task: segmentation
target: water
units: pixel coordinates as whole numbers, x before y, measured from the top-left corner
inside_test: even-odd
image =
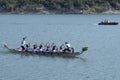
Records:
[[[120,78],[119,74],[120,74],[119,70],[120,64],[120,53],[119,55],[120,49],[119,50],[120,39],[119,35],[120,33],[120,25],[114,26],[101,26],[97,25],[101,20],[108,19],[112,21],[120,21],[120,15],[0,15],[0,46],[1,44],[0,51],[0,80],[119,80]],[[5,49],[2,46],[3,42],[8,44],[10,48],[15,48],[19,46],[22,38],[23,36],[27,36],[27,40],[26,41],[31,43],[32,44],[36,43],[37,42],[38,44],[42,42],[43,43],[50,42],[51,44],[53,41],[56,45],[60,45],[66,41],[69,41],[71,44],[75,49],[75,51],[80,51],[83,45],[84,46],[89,46],[89,50],[77,58],[68,58],[52,57],[48,57],[40,56],[42,57],[34,56],[23,56],[15,54],[13,54],[9,52]]]

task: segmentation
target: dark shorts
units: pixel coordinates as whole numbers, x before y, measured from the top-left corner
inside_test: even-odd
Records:
[[[23,46],[21,46],[22,50],[25,50],[25,47]]]

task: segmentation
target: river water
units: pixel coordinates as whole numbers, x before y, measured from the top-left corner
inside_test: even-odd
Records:
[[[120,36],[119,38],[120,30],[120,25],[112,26],[104,26],[96,25],[100,22],[105,19],[109,19],[111,21],[116,21],[120,22],[120,15],[10,15],[6,14],[6,15],[1,14],[0,17],[0,71],[0,80],[120,80],[120,70],[119,72],[120,66],[120,46],[119,48],[120,42]],[[75,48],[75,51],[81,51],[82,46],[88,46],[89,50],[75,58],[66,58],[56,57],[34,56],[22,56],[18,54],[13,54],[1,46],[5,43],[7,43],[10,48],[15,48],[19,47],[23,36],[27,36],[26,42],[32,44],[37,43],[37,44],[50,42],[50,43],[54,42],[58,46],[62,44],[67,41]]]

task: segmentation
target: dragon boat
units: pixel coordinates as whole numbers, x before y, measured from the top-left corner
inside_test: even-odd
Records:
[[[42,52],[28,51],[24,51],[16,49],[9,48],[7,44],[4,44],[3,47],[7,49],[9,52],[18,54],[27,55],[25,54],[29,55],[33,55],[44,56],[54,56],[67,57],[75,57],[83,53],[88,50],[88,47],[87,46],[83,47],[82,48],[80,52],[70,52],[66,51],[60,52]]]

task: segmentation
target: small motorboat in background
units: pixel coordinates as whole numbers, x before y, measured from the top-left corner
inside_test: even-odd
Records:
[[[109,22],[106,18],[105,20],[97,24],[100,25],[118,25],[120,23],[116,22]]]

